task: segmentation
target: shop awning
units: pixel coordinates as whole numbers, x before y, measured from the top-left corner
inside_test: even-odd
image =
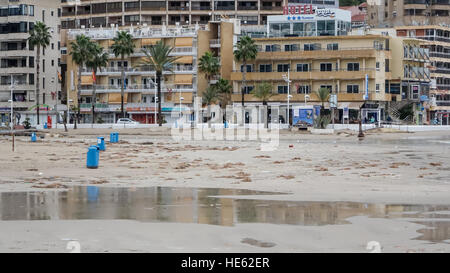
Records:
[[[191,85],[193,82],[192,75],[188,74],[189,75],[175,75],[175,84],[182,84]]]
[[[346,108],[355,110],[359,110],[360,108],[363,104],[363,102],[342,102],[338,103],[338,109],[342,109]]]
[[[175,43],[175,47],[191,47],[193,44],[193,38],[185,37],[181,38],[176,38]]]
[[[108,96],[108,103],[111,104],[121,104],[121,93],[109,93]],[[124,103],[128,102],[127,101],[128,95],[126,92],[124,95]]]
[[[142,39],[141,41],[141,45],[143,46],[154,45],[158,42],[162,40],[158,38],[148,38],[146,39]]]
[[[191,56],[184,56],[179,58],[174,62],[179,63],[188,64],[192,64],[193,62],[193,57]]]
[[[81,79],[81,84],[84,85],[92,85],[93,83],[93,79],[91,75],[87,76],[82,76]]]

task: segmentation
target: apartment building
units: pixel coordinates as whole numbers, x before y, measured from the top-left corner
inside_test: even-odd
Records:
[[[242,68],[240,63],[236,63],[231,78],[233,82],[233,101],[237,104],[241,102],[240,90],[244,87],[246,105],[260,105],[262,101],[249,93],[262,82],[269,82],[273,87],[274,96],[270,100],[269,105],[280,106],[281,115],[286,119],[287,115],[287,91],[292,96],[290,100],[291,107],[302,106],[306,104],[312,106],[321,104],[315,93],[320,87],[328,88],[333,94],[337,94],[338,102],[338,110],[335,119],[342,122],[344,108],[349,110],[348,122],[356,122],[359,116],[359,109],[366,103],[365,113],[377,113],[377,119],[384,118],[384,111],[386,102],[391,101],[392,97],[387,90],[386,84],[391,78],[391,61],[393,57],[390,50],[390,38],[382,35],[368,35],[352,36],[343,36],[289,37],[255,38],[259,50],[256,60],[248,63],[247,68]],[[246,78],[246,86],[242,86],[242,70],[247,69]],[[289,71],[291,82],[289,86],[283,78]],[[368,99],[363,98],[367,93]]]
[[[427,41],[423,45],[429,52],[431,79],[430,92],[430,119],[437,121],[437,124],[450,125],[450,40],[450,28],[441,26],[405,26],[401,27],[396,27],[397,36],[402,37],[410,37]]]
[[[27,40],[29,36],[28,31],[39,21],[44,22],[50,29],[52,37],[49,46],[41,52],[40,89],[40,124],[47,122],[48,116],[52,116],[54,124],[61,93],[61,87],[58,79],[60,51],[60,34],[59,30],[60,20],[58,11],[59,3],[53,0],[22,0],[18,1],[0,0],[0,122],[4,123],[9,121],[11,93],[11,83],[14,82],[13,101],[13,106],[17,124],[22,124],[26,118],[30,118],[31,125],[37,123],[35,106],[36,102],[36,50],[30,46]]]
[[[450,7],[449,0],[367,0],[367,15],[368,25],[374,27],[389,27],[409,25],[450,25]]]
[[[428,49],[422,47],[423,41],[417,39],[392,37],[386,34],[364,34],[360,35],[297,37],[276,37],[255,39],[259,48],[259,52],[255,61],[249,63],[246,68],[241,67],[241,63],[236,63],[231,77],[234,89],[233,101],[238,105],[241,100],[240,91],[243,87],[246,93],[245,100],[248,105],[259,105],[263,102],[249,93],[263,82],[269,82],[273,87],[274,96],[270,100],[269,105],[280,106],[282,117],[287,118],[287,93],[292,96],[290,100],[290,109],[306,105],[317,107],[321,104],[314,92],[323,87],[330,89],[332,94],[336,94],[338,103],[334,122],[355,122],[359,117],[360,107],[363,119],[386,120],[389,115],[395,121],[398,108],[412,102],[416,113],[413,121],[420,125],[428,120],[426,98],[429,94],[430,72],[428,67],[430,62]],[[246,87],[242,86],[242,69],[246,69]],[[291,82],[289,86],[283,77],[289,74]]]
[[[94,102],[97,116],[107,123],[115,123],[121,111],[121,69],[125,68],[126,73],[125,84],[125,112],[132,118],[142,123],[157,123],[157,97],[156,74],[154,68],[141,65],[145,57],[143,49],[162,41],[167,45],[173,47],[172,56],[177,56],[176,64],[172,68],[171,72],[165,71],[163,75],[161,104],[164,120],[169,123],[175,122],[173,113],[186,112],[186,107],[192,107],[194,96],[200,96],[207,86],[206,77],[197,69],[198,59],[207,51],[213,51],[219,57],[221,50],[229,50],[232,54],[233,44],[237,39],[234,28],[239,29],[239,21],[229,20],[232,22],[225,22],[211,23],[205,26],[177,27],[164,27],[159,28],[139,27],[121,28],[132,34],[136,48],[134,53],[124,62],[114,56],[110,48],[119,28],[89,29],[69,30],[68,35],[69,44],[77,35],[84,34],[102,46],[106,52],[110,52],[108,66],[97,72],[96,101],[91,101],[93,89],[93,82],[92,71],[86,68],[82,69],[81,103],[80,107],[83,118],[82,122],[91,122],[91,107]],[[67,68],[66,83],[68,95],[75,106],[77,102],[77,90],[78,68],[72,61],[70,55],[67,55]],[[231,71],[232,61],[224,59],[221,64],[223,75],[227,75],[226,69]],[[222,40],[220,35],[228,39]]]
[[[79,1],[61,0],[62,10],[62,28],[67,29],[101,27],[109,27],[113,24],[118,26],[141,25],[145,24],[150,26],[159,25],[181,25],[206,24],[210,21],[218,21],[222,18],[233,18],[240,19],[243,25],[264,25],[268,15],[282,14],[283,6],[288,4],[286,0],[193,0],[182,1],[178,0],[147,1],[143,0],[129,1],[107,0],[83,0]]]

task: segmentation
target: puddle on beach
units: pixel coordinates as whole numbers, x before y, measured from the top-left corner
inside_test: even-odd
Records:
[[[273,195],[278,193],[232,189],[151,187],[147,188],[117,188],[90,186],[86,187],[74,187],[67,191],[21,192],[5,192],[0,194],[0,220],[47,220],[100,219],[130,219],[145,222],[163,222],[194,223],[229,226],[239,223],[263,223],[313,226],[343,224],[351,224],[346,219],[353,216],[363,216],[394,219],[403,218],[408,221],[424,225],[418,232],[422,234],[417,239],[433,242],[444,242],[450,240],[450,206],[440,205],[404,205],[370,204],[351,202],[303,202],[241,199],[251,195]]]

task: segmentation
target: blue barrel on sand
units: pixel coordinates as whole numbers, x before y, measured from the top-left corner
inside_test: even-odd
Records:
[[[37,138],[36,137],[36,133],[33,132],[31,135],[31,142],[36,142]]]
[[[119,141],[119,134],[116,132],[114,132],[110,134],[110,143],[118,143]]]
[[[98,168],[99,162],[99,156],[100,150],[99,146],[93,145],[88,148],[87,157],[87,168],[94,169]]]
[[[100,151],[105,151],[106,149],[106,147],[104,137],[98,137],[97,140],[97,146],[99,147]]]

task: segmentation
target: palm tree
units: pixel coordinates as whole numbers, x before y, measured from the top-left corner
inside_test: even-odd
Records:
[[[114,39],[113,38],[114,43],[111,48],[115,56],[121,58],[122,64],[125,62],[125,58],[133,54],[135,47],[132,36],[128,32],[124,31],[120,31]],[[124,98],[125,76],[125,67],[126,66],[122,65],[121,77],[122,81],[121,88],[121,117],[123,118],[125,117],[124,110]]]
[[[212,103],[216,103],[219,98],[219,95],[216,86],[209,86],[206,90],[202,95],[202,97],[203,103],[204,103],[208,106],[207,110],[208,128],[212,127],[211,126],[211,105]]]
[[[237,62],[242,62],[243,66],[242,72],[243,72],[241,92],[242,98],[242,107],[244,107],[244,89],[246,85],[247,60],[248,61],[255,60],[258,52],[258,48],[253,39],[248,36],[243,36],[237,44],[236,46],[236,50],[234,52],[234,56]]]
[[[39,112],[40,108],[39,104],[40,92],[40,61],[41,47],[43,52],[47,48],[45,47],[49,46],[51,37],[50,28],[46,26],[43,22],[37,22],[34,26],[29,32],[30,36],[28,40],[30,47],[36,47],[36,93],[35,95],[36,99],[36,104],[37,124],[40,125],[39,116]]]
[[[102,68],[107,66],[109,57],[109,54],[103,50],[103,49],[99,44],[95,43],[92,50],[92,55],[90,59],[86,62],[86,66],[91,69],[92,69],[93,83],[93,90],[91,102],[92,106],[92,123],[95,123],[95,114],[96,92],[96,74],[98,70]]]
[[[218,58],[214,56],[214,54],[209,51],[208,51],[199,59],[198,66],[199,71],[205,73],[206,80],[208,81],[208,85],[210,83],[212,76],[218,73],[220,68],[219,60]]]
[[[325,116],[325,102],[329,101],[330,94],[330,90],[327,88],[323,87],[316,91],[315,93],[321,103],[320,116],[316,121],[316,125],[317,124],[319,128],[324,129],[326,128],[330,121],[330,118],[327,116]]]
[[[268,128],[268,114],[267,103],[270,98],[275,95],[272,91],[272,86],[270,83],[264,82],[257,86],[256,90],[252,91],[252,95],[262,100],[264,108],[264,113],[265,118],[264,122],[265,124],[265,128]]]
[[[214,85],[216,89],[219,96],[221,107],[225,109],[226,107],[230,102],[231,101],[232,87],[228,80],[222,78],[221,77],[215,85]]]
[[[172,67],[175,62],[179,57],[169,56],[174,48],[167,45],[160,41],[155,44],[143,50],[146,56],[140,66],[150,66],[154,68],[156,72],[157,89],[158,103],[158,120],[159,126],[162,126],[163,118],[162,119],[161,98],[161,78],[164,71],[172,72]]]
[[[219,98],[221,107],[225,110],[223,113],[223,120],[226,120],[226,109],[227,105],[231,102],[232,88],[232,87],[228,80],[221,78],[220,78],[216,84],[213,86],[216,88]]]
[[[93,43],[90,38],[82,34],[77,36],[75,40],[70,43],[71,50],[69,54],[72,58],[72,60],[78,67],[78,73],[77,94],[77,98],[78,106],[80,106],[81,102],[81,80],[82,70],[86,63],[91,57],[92,50],[93,46]],[[80,109],[82,108],[77,106],[77,113],[74,119],[74,129],[77,129],[77,121],[80,117]]]
[[[330,91],[328,88],[322,87],[317,91],[316,90],[316,95],[321,103],[320,115],[322,116],[324,115],[325,107],[325,102],[328,102],[330,95]]]

